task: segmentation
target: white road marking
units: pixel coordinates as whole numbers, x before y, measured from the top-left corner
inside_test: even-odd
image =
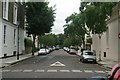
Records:
[[[58,61],[50,65],[52,67],[53,66],[57,66],[64,67],[66,65]]]
[[[94,71],[97,73],[106,73],[103,71]]]
[[[106,71],[106,73],[110,73],[110,71]]]
[[[37,69],[39,70],[35,70],[35,72],[45,72],[45,70],[41,70]]]
[[[57,70],[47,70],[47,72],[57,72]]]
[[[11,70],[2,70],[2,72],[9,72]]]
[[[89,73],[93,73],[93,71],[91,70],[84,70],[84,72]]]
[[[23,72],[32,72],[32,70],[23,70]]]
[[[72,70],[72,72],[83,72],[80,70]]]
[[[10,72],[21,72],[23,70],[13,70]]]
[[[71,72],[68,70],[60,70],[60,72]]]

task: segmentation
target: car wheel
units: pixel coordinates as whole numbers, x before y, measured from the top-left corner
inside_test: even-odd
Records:
[[[96,64],[97,63],[95,59],[94,64]]]
[[[80,60],[84,63],[84,59]]]
[[[81,59],[80,60],[81,62]]]

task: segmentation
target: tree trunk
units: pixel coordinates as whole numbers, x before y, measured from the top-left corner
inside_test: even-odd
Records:
[[[40,48],[40,38],[39,40],[40,37],[38,35],[38,48]]]
[[[33,40],[32,51],[32,56],[34,56],[35,48],[35,43],[36,35],[33,35]]]
[[[101,61],[101,35],[99,33],[99,61]]]
[[[85,44],[84,37],[82,37],[83,47],[84,50],[85,48]]]

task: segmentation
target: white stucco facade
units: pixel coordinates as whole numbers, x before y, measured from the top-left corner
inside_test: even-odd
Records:
[[[10,56],[14,54],[14,51],[17,52],[15,54],[17,54],[18,48],[17,50],[18,44],[18,27],[6,21],[2,20],[2,22],[0,23],[2,23],[0,31],[2,35],[0,35],[1,36],[0,39],[1,37],[0,43],[3,45],[1,47],[3,48],[0,48],[0,50],[2,54],[0,57],[4,57],[5,53],[7,55],[5,56]],[[19,52],[20,54],[23,53],[24,49],[25,51],[24,44],[24,29],[21,29],[20,27],[19,32],[19,38],[20,36],[19,45]],[[4,45],[3,41],[4,27],[5,24],[6,26],[6,42]],[[15,35],[15,44],[14,41],[14,28],[16,30]]]
[[[103,34],[101,38],[101,42],[100,40],[98,36],[99,35],[93,34],[95,35],[92,35],[93,42],[92,47],[91,49],[96,51],[97,57],[99,60],[99,54],[101,50],[101,58],[102,60],[106,59],[110,59],[114,61],[118,61],[119,57],[118,57],[120,53],[119,48],[120,50],[120,44],[119,46],[120,39],[118,37],[119,32],[120,34],[119,26],[120,28],[118,21],[118,7],[117,6],[113,8],[113,12],[111,18],[108,22],[107,24],[108,28],[108,30],[104,33]]]
[[[2,56],[2,35],[0,35],[0,56]],[[0,18],[0,34],[2,34],[2,20]]]

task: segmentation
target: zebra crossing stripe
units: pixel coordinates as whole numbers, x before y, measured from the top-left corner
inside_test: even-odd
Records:
[[[9,72],[11,70],[2,70],[2,72]]]
[[[97,73],[106,73],[103,71],[94,71]]]
[[[110,73],[110,71],[106,71],[106,73]]]
[[[32,72],[32,70],[23,70],[23,72]]]
[[[34,72],[45,72],[45,70],[39,70],[39,69]]]
[[[93,71],[91,70],[84,70],[84,72],[89,73],[93,73]]]
[[[72,70],[72,72],[83,72],[80,70]]]
[[[60,72],[71,72],[68,70],[60,70]]]
[[[57,70],[49,70],[46,72],[57,72]]]
[[[10,72],[21,72],[23,70],[13,70]]]

